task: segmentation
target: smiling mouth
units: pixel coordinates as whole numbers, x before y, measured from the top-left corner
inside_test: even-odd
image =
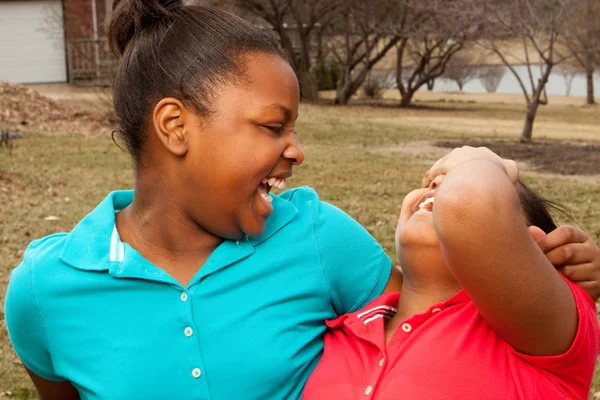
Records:
[[[413,206],[413,214],[420,211],[431,212],[433,211],[433,206],[435,201],[435,197],[436,191],[432,190],[420,197],[417,202]]]
[[[277,188],[281,190],[285,188],[286,182],[286,178],[276,178],[273,177],[269,178],[265,178],[258,187],[258,191],[263,199],[269,204],[271,204],[273,200],[269,193],[273,187]]]
[[[436,198],[432,196],[427,198],[419,204],[419,210],[417,211],[425,211],[432,212],[433,210],[433,206],[435,199]]]

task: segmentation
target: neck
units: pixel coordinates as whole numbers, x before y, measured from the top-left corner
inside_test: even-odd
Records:
[[[407,319],[417,314],[423,313],[435,304],[448,300],[462,289],[461,285],[451,276],[444,263],[442,273],[431,276],[416,276],[408,272],[405,272],[400,296],[397,307],[398,311],[394,316],[386,325],[386,336],[388,341],[398,326]],[[430,275],[440,268],[430,268],[425,270],[430,272]],[[405,271],[412,271],[409,267]]]
[[[172,259],[187,258],[207,258],[223,240],[202,228],[181,209],[172,190],[164,180],[148,180],[138,176],[136,180],[136,187],[134,200],[132,204],[117,214],[117,228],[122,240],[141,252],[151,253]],[[157,176],[149,173],[143,176]]]
[[[400,323],[413,315],[423,313],[433,305],[448,300],[462,289],[458,284],[436,285],[424,285],[419,282],[408,280],[403,281],[402,289],[398,304],[398,311],[394,317],[390,322],[394,322]]]

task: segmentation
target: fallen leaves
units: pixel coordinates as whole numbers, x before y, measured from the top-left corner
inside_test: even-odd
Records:
[[[55,134],[109,135],[112,130],[112,123],[109,116],[101,113],[75,108],[63,102],[50,99],[30,88],[22,85],[17,85],[6,82],[0,80],[0,127],[4,126],[11,130],[21,130],[38,131]]]

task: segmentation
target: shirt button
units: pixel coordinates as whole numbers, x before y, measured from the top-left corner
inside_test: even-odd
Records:
[[[181,300],[182,302],[186,302],[188,298],[188,296],[186,292],[182,292],[181,295]]]
[[[413,327],[409,324],[407,323],[403,323],[405,324],[402,324],[402,330],[407,333],[411,332],[412,328]]]
[[[365,391],[365,395],[369,395],[372,391],[373,387],[372,389],[372,386],[368,386]]]
[[[433,312],[434,314],[440,312],[441,310],[441,308],[435,308],[432,310],[432,314]]]
[[[378,364],[381,368],[383,366],[385,362],[385,358],[381,358],[381,359]]]
[[[184,331],[184,333],[187,337],[191,337],[193,333],[193,331],[191,327],[186,327]]]
[[[201,370],[198,368],[194,368],[192,371],[192,376],[197,379],[198,378],[201,376]]]

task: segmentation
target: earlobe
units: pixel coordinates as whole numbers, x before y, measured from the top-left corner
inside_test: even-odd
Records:
[[[165,98],[158,102],[154,109],[153,116],[153,123],[157,137],[168,151],[177,156],[184,156],[188,150],[188,145],[184,127],[184,115],[185,113],[183,104],[178,100],[174,98]]]

